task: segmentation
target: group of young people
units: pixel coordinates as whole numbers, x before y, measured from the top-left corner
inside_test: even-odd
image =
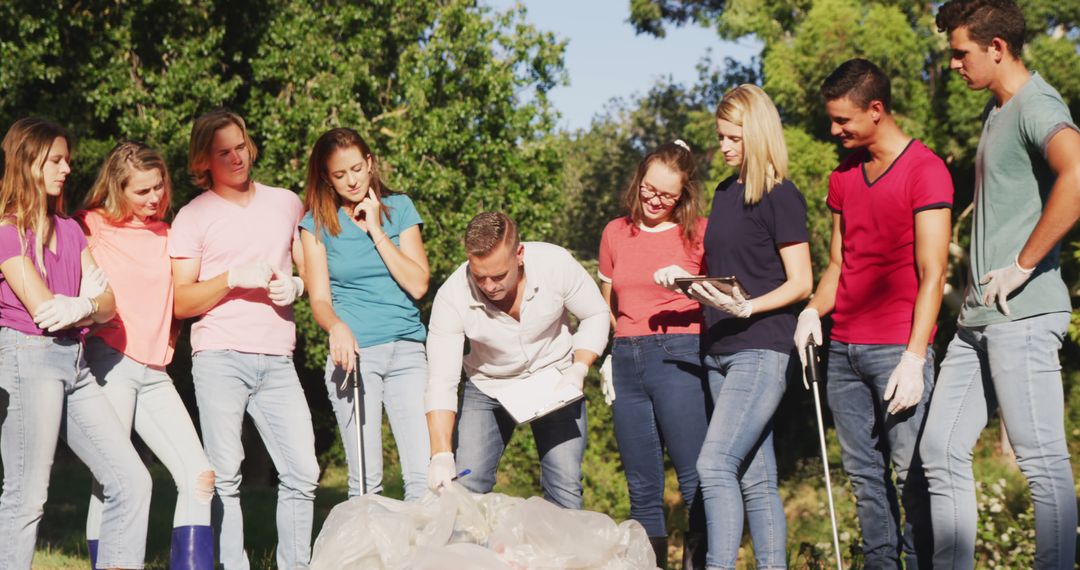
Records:
[[[192,126],[187,168],[201,192],[167,224],[172,182],[161,154],[139,142],[122,142],[109,153],[81,209],[69,218],[63,206],[72,139],[62,127],[36,117],[15,121],[3,139],[4,168],[0,191],[0,458],[5,466],[0,518],[0,566],[29,569],[58,437],[62,437],[94,475],[86,533],[94,568],[142,568],[152,481],[129,440],[132,428],[171,473],[178,489],[170,562],[172,568],[248,568],[239,498],[243,416],[250,415],[279,474],[277,566],[305,568],[310,558],[314,495],[319,479],[311,417],[292,359],[295,342],[292,303],[306,293],[315,320],[330,336],[324,383],[345,444],[350,496],[382,490],[381,422],[385,406],[401,458],[407,501],[458,482],[479,494],[494,488],[499,460],[517,424],[499,401],[500,387],[544,372],[558,375],[556,387],[581,389],[589,369],[611,346],[601,372],[631,499],[631,517],[643,524],[662,568],[668,559],[664,516],[664,449],[670,455],[690,517],[682,567],[735,568],[745,516],[759,569],[787,565],[786,519],[778,489],[772,418],[810,342],[824,346],[821,318],[832,314],[826,385],[846,470],[854,488],[867,568],[973,567],[977,524],[971,450],[990,413],[999,408],[1035,504],[1037,568],[1072,568],[1076,536],[1076,502],[1063,421],[1063,394],[1057,353],[1070,318],[1070,297],[1060,275],[1060,240],[1080,216],[1080,134],[1059,94],[1021,61],[1024,16],[1011,0],[953,0],[940,7],[937,25],[950,36],[950,64],[972,88],[990,90],[977,157],[971,271],[958,331],[936,376],[932,344],[948,262],[953,186],[944,162],[923,143],[904,134],[891,114],[890,78],[867,59],[845,61],[820,86],[832,132],[851,153],[830,176],[828,201],[833,223],[829,263],[814,291],[805,200],[791,180],[780,115],[764,90],[745,84],[726,92],[715,112],[719,151],[735,173],[717,186],[708,218],[699,215],[702,197],[691,149],[682,140],[661,145],[642,159],[624,196],[627,215],[608,223],[600,240],[598,285],[568,251],[550,243],[522,242],[513,220],[498,211],[477,214],[465,230],[466,260],[437,291],[427,329],[415,302],[427,293],[430,275],[419,214],[408,196],[386,187],[376,155],[354,130],[338,127],[318,137],[309,157],[303,204],[294,192],[252,181],[256,148],[241,117],[224,109],[204,114]],[[581,508],[587,408],[581,399],[528,423],[536,439],[544,498],[566,508]],[[167,373],[179,321],[190,318],[198,434]],[[738,277],[739,286],[728,290],[703,280],[681,289],[677,279],[699,275]],[[357,418],[349,379],[360,378],[364,407]]]

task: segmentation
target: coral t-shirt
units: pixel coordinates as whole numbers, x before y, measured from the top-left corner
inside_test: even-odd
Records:
[[[700,334],[702,315],[700,305],[680,292],[670,291],[653,282],[653,275],[658,269],[671,265],[678,265],[693,275],[703,274],[703,241],[706,228],[706,218],[698,218],[694,242],[688,244],[683,240],[681,227],[673,225],[659,231],[636,227],[630,217],[622,217],[608,223],[602,234],[599,255],[599,276],[602,281],[611,283],[615,300],[616,316],[615,337],[643,336],[659,334]]]
[[[168,247],[169,225],[162,221],[142,222],[136,219],[115,224],[108,221],[98,210],[77,213],[87,231],[89,248],[96,262],[104,271],[115,296],[117,315],[113,320],[91,332],[112,348],[143,364],[163,366],[171,361],[173,353],[172,331],[173,315],[173,284]]]
[[[938,208],[950,208],[954,197],[951,176],[943,161],[920,141],[913,139],[887,170],[871,184],[866,177],[863,166],[867,156],[865,151],[857,152],[844,161],[830,176],[827,203],[830,209],[840,214],[843,233],[843,260],[833,315],[832,339],[857,344],[907,344],[911,333],[915,301],[919,284],[915,259],[915,215],[921,211]]]
[[[199,282],[211,279],[233,268],[262,260],[283,273],[292,274],[291,247],[294,239],[298,239],[298,227],[304,208],[296,194],[288,190],[255,183],[252,191],[256,193],[245,207],[235,204],[208,190],[196,197],[179,211],[172,225],[169,240],[169,255],[173,258],[200,258]],[[295,329],[292,306],[280,307],[271,303],[267,289],[237,289],[231,291],[192,325],[191,340],[193,353],[203,350],[231,350],[254,354],[291,355],[295,345]]]

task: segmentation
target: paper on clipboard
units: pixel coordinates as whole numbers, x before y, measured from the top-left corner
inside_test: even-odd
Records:
[[[562,374],[553,367],[521,379],[505,380],[473,380],[474,385],[483,393],[497,400],[518,423],[528,423],[566,406],[583,398],[583,392],[570,386],[558,387]]]

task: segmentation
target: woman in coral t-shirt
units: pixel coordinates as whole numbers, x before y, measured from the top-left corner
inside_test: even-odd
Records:
[[[132,427],[172,474],[178,490],[171,541],[170,568],[207,569],[213,568],[213,535],[210,525],[210,504],[214,488],[214,474],[204,453],[190,417],[165,368],[174,355],[173,284],[167,245],[169,226],[163,219],[169,208],[171,184],[164,159],[159,153],[139,142],[122,142],[108,154],[79,216],[87,236],[90,251],[116,292],[117,317],[92,331],[86,343],[86,359],[119,419],[129,433]],[[86,535],[91,544],[97,540],[102,523],[102,487],[95,481],[89,509]]]
[[[615,432],[629,487],[632,517],[645,527],[661,568],[667,567],[667,531],[663,511],[664,471],[663,451],[665,446],[674,464],[683,498],[690,511],[690,530],[684,544],[684,563],[697,557],[699,566],[704,553],[704,519],[695,464],[707,430],[705,375],[700,358],[701,310],[699,304],[678,291],[658,286],[656,272],[670,271],[673,264],[692,274],[702,273],[704,220],[699,214],[700,188],[695,176],[694,156],[682,140],[661,145],[642,160],[624,198],[628,214],[610,222],[602,234],[599,257],[600,288],[611,309],[615,333],[609,367],[603,366],[606,398],[612,403]]]

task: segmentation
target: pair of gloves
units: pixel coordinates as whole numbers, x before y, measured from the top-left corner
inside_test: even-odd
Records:
[[[732,295],[725,294],[707,282],[698,282],[691,285],[688,289],[688,295],[701,304],[718,309],[738,318],[748,318],[753,314],[754,308],[750,300],[745,298],[741,291],[737,288],[733,290]],[[675,283],[675,279],[694,276],[676,264],[659,269],[655,272],[653,278],[656,284],[673,291],[680,291],[679,287]]]
[[[91,317],[97,310],[97,305],[95,299],[107,290],[108,284],[104,271],[100,267],[94,266],[83,274],[80,284],[79,296],[73,297],[55,294],[53,298],[38,305],[34,315],[34,322],[40,328],[49,332],[54,332],[68,328]]]
[[[289,306],[304,292],[304,283],[300,277],[280,272],[268,263],[260,261],[233,268],[228,271],[227,281],[229,288],[254,289],[260,288],[268,290],[271,301],[277,306]]]

